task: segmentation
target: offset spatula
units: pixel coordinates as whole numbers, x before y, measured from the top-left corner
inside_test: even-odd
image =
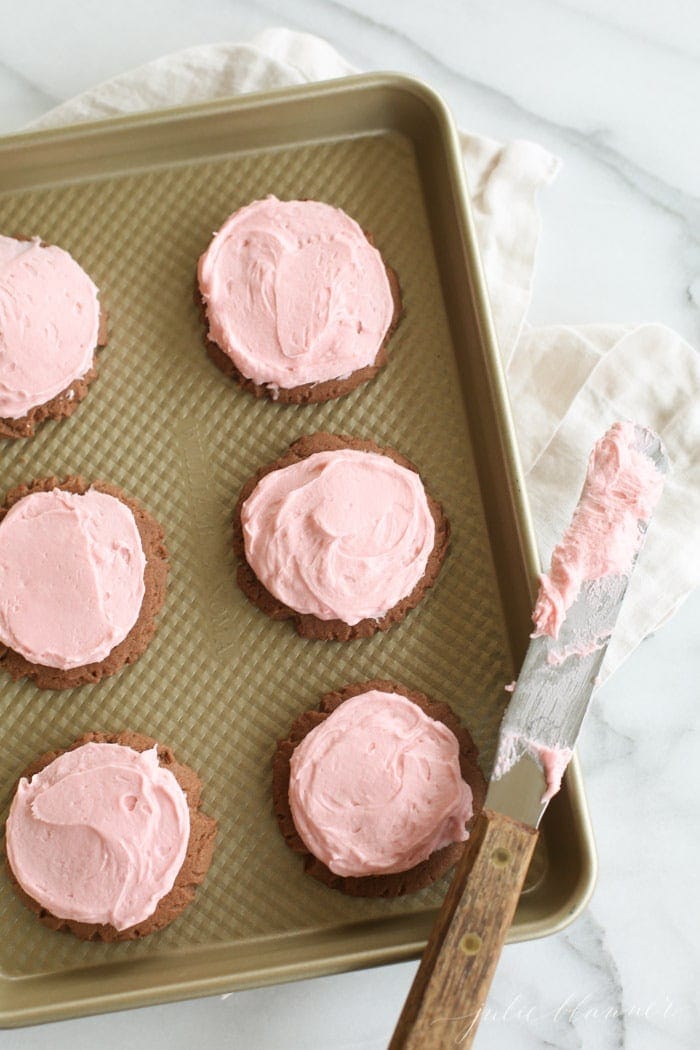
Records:
[[[630,550],[629,563],[606,575],[581,580],[576,594],[569,593],[559,604],[556,636],[533,636],[520,675],[500,728],[498,752],[483,811],[479,815],[442,907],[393,1036],[389,1050],[440,1050],[449,1045],[471,1047],[503,944],[512,920],[538,835],[538,827],[550,798],[556,793],[583,720],[653,507],[669,467],[658,436],[644,428],[627,423],[615,424],[593,450],[582,495],[565,538],[582,548],[575,534],[587,514],[594,528],[593,554],[608,542],[613,566],[626,545]],[[618,516],[606,516],[605,493],[613,503],[624,488],[619,482],[618,468],[649,488],[649,499],[620,504]],[[644,505],[639,516],[628,507]]]

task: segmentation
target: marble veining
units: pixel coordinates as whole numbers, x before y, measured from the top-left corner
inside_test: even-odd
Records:
[[[700,97],[700,6],[683,1],[625,0],[486,0],[392,3],[388,0],[207,0],[194,6],[185,0],[121,0],[119,5],[85,5],[79,0],[26,0],[19,6],[0,5],[0,133],[12,132],[81,89],[168,52],[202,43],[248,38],[266,26],[281,25],[323,35],[361,69],[399,69],[426,80],[445,96],[462,126],[499,138],[530,137],[564,158],[563,172],[542,198],[543,229],[531,316],[534,323],[657,320],[670,324],[695,345],[700,344],[700,140],[697,134],[697,104]],[[557,935],[505,949],[476,1044],[480,1049],[695,1050],[700,1036],[698,867],[699,726],[697,708],[699,595],[694,595],[666,628],[647,641],[597,694],[578,747],[599,851],[600,877],[592,902],[580,919]],[[0,1035],[0,1050],[117,1048],[161,1050],[199,1045],[264,1050],[379,1050],[386,1045],[416,967],[406,964]],[[446,1032],[445,1046],[459,1045],[459,1021]]]

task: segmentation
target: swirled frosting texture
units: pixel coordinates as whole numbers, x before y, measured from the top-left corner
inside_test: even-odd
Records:
[[[280,201],[270,196],[238,210],[224,223],[199,261],[198,276],[200,289],[206,305],[210,337],[231,359],[240,373],[258,384],[268,384],[285,389],[344,377],[374,362],[393,318],[394,302],[381,254],[371,245],[357,223],[341,210],[316,201]]]
[[[88,372],[92,364],[98,337],[100,313],[97,288],[69,253],[57,246],[42,246],[39,240],[21,241],[0,235],[0,418],[18,419],[35,407],[46,403]]]
[[[145,556],[133,512],[116,497],[92,489],[81,495],[56,489],[30,494],[12,506],[0,525],[0,641],[33,663],[65,670],[103,660],[126,636],[138,618],[144,594]]]
[[[458,740],[444,724],[430,718],[416,705],[400,694],[371,690],[345,701],[298,744],[291,758],[289,800],[295,826],[307,849],[337,875],[354,877],[404,872],[429,857],[434,851],[469,837],[465,826],[472,815],[472,791],[461,777]]]
[[[650,458],[637,448],[635,426],[630,422],[619,422],[614,424],[595,445],[590,456],[583,490],[571,523],[552,555],[549,573],[541,575],[539,591],[533,615],[535,627],[533,637],[548,635],[556,639],[567,612],[575,600],[584,582],[598,579],[609,574],[625,574],[629,572],[644,535],[644,529],[662,492],[664,479]],[[575,651],[583,656],[587,650],[583,647]]]
[[[154,913],[158,903],[172,888],[187,851],[190,826],[187,799],[172,772],[159,766],[156,748],[141,753],[120,744],[89,743],[63,754],[30,779],[21,778],[6,825],[6,849],[11,868],[22,889],[57,918],[111,925],[121,931],[144,920]]]
[[[411,592],[424,574],[435,539],[435,525],[419,474],[378,453],[343,449],[315,453],[299,462],[273,471],[262,478],[242,508],[241,515],[246,557],[256,576],[275,597],[297,612],[325,620],[338,619],[351,626],[364,619],[380,618]]]

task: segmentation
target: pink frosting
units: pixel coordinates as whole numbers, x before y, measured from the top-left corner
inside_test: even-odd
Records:
[[[636,448],[635,426],[629,422],[619,422],[612,426],[592,450],[582,494],[571,524],[553,553],[549,574],[541,575],[539,592],[533,615],[535,630],[533,636],[549,635],[556,639],[568,610],[575,600],[583,583],[612,574],[624,574],[630,571],[644,534],[643,526],[650,518],[663,487],[664,479],[650,458]]]
[[[338,876],[361,876],[402,872],[428,858],[436,850],[469,837],[465,826],[472,815],[472,790],[461,778],[458,740],[445,725],[428,717],[419,707],[400,694],[371,690],[346,701],[305,737],[292,754],[289,799],[294,824],[307,849]]]
[[[63,754],[35,776],[20,780],[6,826],[6,848],[11,869],[23,890],[56,917],[90,923],[110,924],[118,930],[127,929],[152,915],[161,899],[171,890],[187,852],[190,824],[186,797],[172,772],[159,766],[156,748],[142,753],[118,744],[90,743]]]
[[[49,401],[90,370],[98,337],[100,315],[97,289],[89,277],[66,251],[56,246],[41,246],[39,239],[21,241],[0,235],[0,418],[16,419],[22,417],[31,409]]]
[[[541,768],[545,776],[546,788],[540,800],[542,804],[548,803],[560,790],[564,773],[573,755],[573,749],[563,745],[548,746],[539,741],[529,739],[518,733],[509,732],[502,735],[499,741],[499,749],[494,766],[493,775],[494,779],[500,779],[510,770],[523,754],[528,753]]]
[[[231,358],[239,372],[257,383],[286,388],[340,378],[373,363],[392,321],[394,303],[381,254],[371,245],[356,222],[340,210],[316,201],[280,201],[270,196],[238,210],[225,222],[198,263],[199,286],[206,304],[210,338]]]
[[[435,525],[419,475],[381,454],[343,449],[316,453],[295,464],[271,472],[260,481],[241,509],[246,557],[256,576],[275,597],[299,613],[312,614],[322,620],[339,619],[351,626],[366,618],[379,618],[411,592],[423,575],[434,544]]]
[[[560,790],[563,776],[573,754],[572,749],[565,747],[551,748],[541,745],[532,745],[531,752],[539,761],[545,774],[546,784],[546,790],[541,799],[542,804],[550,801]]]
[[[120,499],[92,489],[81,495],[57,490],[38,492],[21,499],[9,511],[0,525],[0,641],[33,663],[65,670],[103,660],[127,635],[138,618],[144,594],[144,573],[146,561],[134,515]]]

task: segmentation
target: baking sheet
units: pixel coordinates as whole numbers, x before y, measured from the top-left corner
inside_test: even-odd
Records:
[[[115,483],[140,500],[164,525],[172,563],[168,592],[157,635],[144,657],[111,680],[61,693],[42,692],[27,682],[0,682],[0,821],[5,819],[15,779],[37,753],[67,744],[84,731],[131,729],[156,736],[201,773],[206,810],[220,821],[214,862],[193,906],[166,931],[141,941],[115,945],[87,944],[42,928],[0,879],[0,1023],[19,1024],[341,970],[418,955],[448,882],[395,902],[349,899],[304,876],[298,859],[285,847],[271,812],[270,763],[276,739],[328,689],[366,678],[395,678],[451,704],[470,728],[489,771],[500,717],[527,638],[527,618],[536,564],[490,323],[468,218],[453,129],[441,103],[427,88],[401,77],[375,76],[55,132],[13,137],[0,144],[0,231],[40,236],[69,250],[95,280],[109,314],[110,340],[89,396],[70,420],[43,425],[32,440],[0,443],[3,490],[46,473],[74,473]],[[287,623],[273,623],[250,605],[236,587],[230,523],[240,486],[258,467],[279,456],[295,437],[321,429],[349,433],[395,447],[416,463],[431,493],[443,502],[453,528],[451,550],[435,588],[404,623],[373,639],[341,644],[301,640]],[[192,290],[197,257],[230,211],[264,194],[325,200],[346,210],[368,231],[400,279],[406,314],[391,343],[389,363],[376,379],[337,402],[314,406],[282,406],[245,395],[207,359]],[[511,940],[550,932],[581,907],[593,883],[593,852],[576,766],[546,818],[542,845],[515,920]]]

